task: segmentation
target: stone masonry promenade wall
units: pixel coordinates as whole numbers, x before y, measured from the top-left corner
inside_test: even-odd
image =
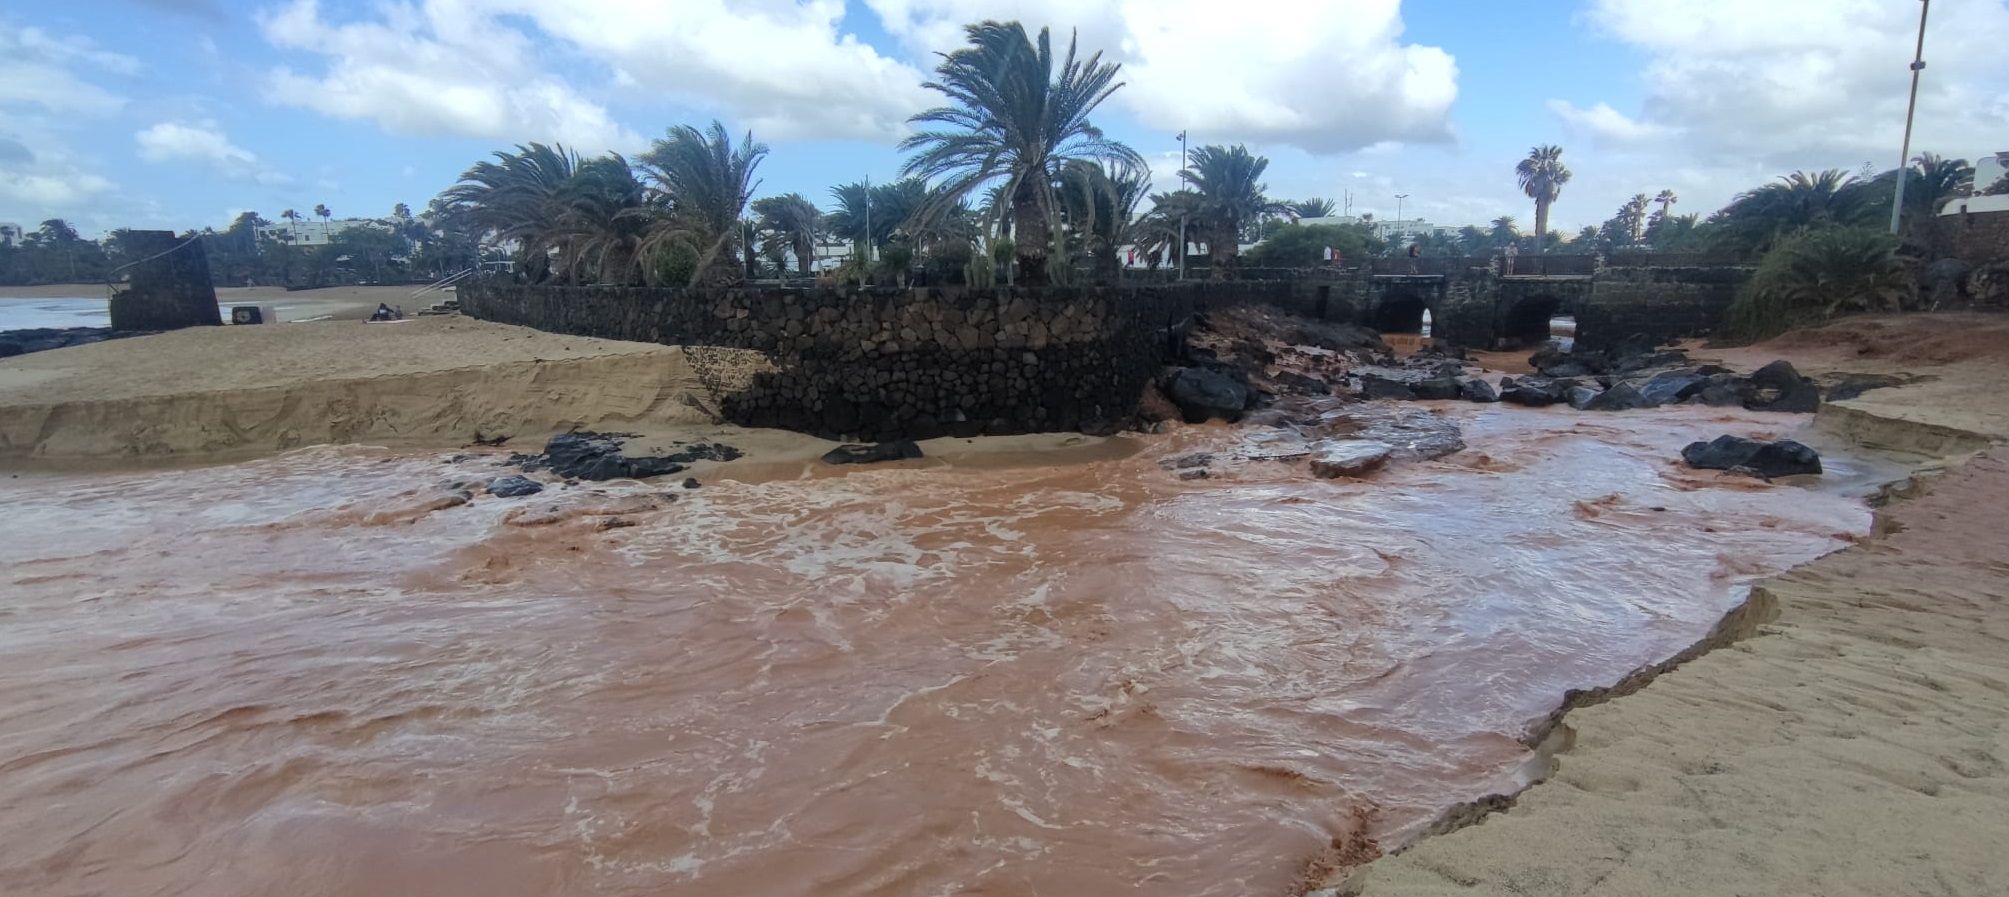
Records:
[[[1574,311],[1577,324],[1577,344],[1585,348],[1604,348],[1641,335],[1660,341],[1707,335],[1720,329],[1741,285],[1750,278],[1751,268],[1723,267],[1645,267],[1604,269],[1596,276],[1589,294]]]
[[[530,286],[488,281],[464,285],[458,292],[462,310],[476,318],[577,335],[688,346],[715,346],[759,350],[774,359],[776,371],[758,375],[750,388],[720,398],[726,418],[742,425],[781,427],[833,438],[885,439],[1092,429],[1119,423],[1132,414],[1145,383],[1161,369],[1168,329],[1196,311],[1249,301],[1302,307],[1301,289],[1282,283],[1189,284],[1140,288],[956,289],[679,289]]]

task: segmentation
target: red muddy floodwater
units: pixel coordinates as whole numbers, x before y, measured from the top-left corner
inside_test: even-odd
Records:
[[[1448,805],[1511,786],[1528,755],[1515,738],[1573,687],[1600,685],[1689,645],[1742,596],[1743,583],[1842,546],[1870,517],[1842,488],[1848,461],[1816,488],[1716,479],[1669,463],[1687,440],[1791,426],[1794,419],[1684,408],[1615,416],[1460,405],[1470,449],[1437,462],[1399,464],[1366,482],[1313,480],[1299,462],[1216,466],[1216,479],[1182,483],[1158,462],[1183,451],[1228,449],[1248,433],[1209,427],[1135,440],[1128,456],[1010,467],[879,469],[755,484],[720,479],[695,492],[627,482],[430,510],[446,480],[499,472],[497,461],[323,447],[254,463],[189,470],[0,478],[0,892],[9,895],[784,895],[1283,894],[1361,825],[1388,844]]]

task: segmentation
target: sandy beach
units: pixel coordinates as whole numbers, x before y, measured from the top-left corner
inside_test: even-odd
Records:
[[[2009,458],[1996,448],[1895,488],[1874,535],[1860,544],[1760,584],[1754,602],[1774,618],[1751,637],[1662,674],[1639,692],[1566,714],[1553,777],[1518,796],[1508,809],[1372,865],[1336,890],[1373,895],[1509,895],[2000,894],[2009,872],[2009,745],[2009,567],[2001,560],[2003,526],[2009,523]],[[1859,319],[1721,355],[1732,362],[1786,355],[1807,372],[1900,372],[1928,379],[1823,408],[1821,427],[1885,438],[1912,431],[1929,443],[1953,448],[2008,438],[2009,324],[1997,315]]]

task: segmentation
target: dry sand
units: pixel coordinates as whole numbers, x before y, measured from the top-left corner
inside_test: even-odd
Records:
[[[2001,895],[2009,888],[2009,629],[2009,450],[1997,448],[1918,481],[1880,514],[1878,533],[1860,545],[1762,583],[1752,603],[1778,615],[1749,638],[1686,663],[1634,694],[1566,714],[1554,776],[1475,825],[1424,840],[1366,869],[1342,889],[1372,895],[1893,895],[1902,894]],[[1903,319],[1861,319],[1720,355],[1741,366],[1785,355],[1807,373],[1904,373],[1934,378],[1824,408],[1819,426],[1849,435],[1954,451],[2009,438],[2009,320],[1999,316],[1917,316]]]
[[[26,355],[0,362],[0,459],[52,461],[214,459],[266,453],[308,444],[365,442],[396,445],[452,446],[502,434],[528,441],[573,427],[691,431],[716,426],[716,401],[699,370],[717,374],[713,385],[734,386],[764,364],[757,355],[570,337],[449,316],[382,324],[351,322],[190,329]]]

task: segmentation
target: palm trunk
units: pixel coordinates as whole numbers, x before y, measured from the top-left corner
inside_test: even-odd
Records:
[[[1545,234],[1546,236],[1550,202],[1538,199],[1536,204],[1535,223],[1536,246],[1538,254],[1546,251]]]
[[[1018,270],[1017,283],[1041,288],[1048,283],[1048,258],[1049,230],[1036,193],[1036,188],[1028,180],[1015,192],[1013,203],[1015,242]]]
[[[1238,256],[1239,227],[1229,225],[1221,227],[1209,239],[1211,273],[1210,279],[1214,281],[1226,281],[1235,279]]]
[[[803,276],[810,276],[813,260],[814,248],[813,244],[804,244],[798,243],[796,250],[798,265],[798,273]]]

